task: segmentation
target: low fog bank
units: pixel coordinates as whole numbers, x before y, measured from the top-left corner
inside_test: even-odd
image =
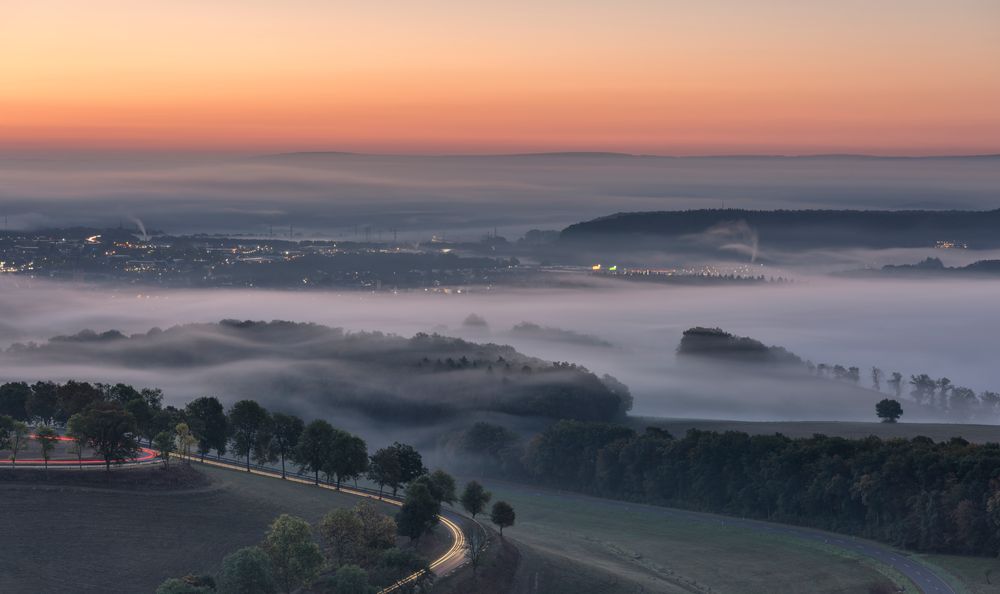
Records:
[[[331,237],[352,237],[355,225],[399,231],[401,238],[444,232],[477,240],[480,232],[499,227],[502,233],[519,234],[530,228],[558,228],[614,212],[706,208],[807,208],[968,209],[994,208],[1000,175],[996,157],[903,159],[844,157],[665,158],[606,155],[553,155],[456,157],[415,157],[336,154],[306,154],[263,158],[233,158],[175,155],[165,158],[145,154],[128,158],[0,158],[0,210],[13,229],[77,225],[105,227],[134,215],[151,227],[173,233],[220,231],[265,234],[272,226]]]
[[[727,364],[707,368],[674,357],[682,331],[693,326],[714,326],[783,347],[812,362],[861,367],[864,386],[871,365],[908,375],[925,373],[979,391],[1000,389],[1000,368],[994,364],[1000,341],[1000,320],[994,313],[1000,298],[1000,282],[957,281],[806,279],[790,285],[674,287],[625,284],[579,289],[509,291],[470,295],[236,291],[159,291],[148,293],[113,291],[19,279],[0,279],[1,340],[5,343],[39,341],[88,328],[100,331],[115,328],[127,334],[192,322],[215,322],[226,318],[315,322],[354,331],[375,330],[408,336],[431,330],[476,341],[509,344],[528,356],[581,364],[598,375],[609,373],[628,385],[634,398],[633,415],[761,420],[873,420],[877,394],[802,375],[744,373]],[[247,371],[238,360],[183,371],[125,364],[115,360],[83,363],[56,359],[17,364],[4,357],[0,380],[77,379],[131,383],[164,388],[168,401],[181,402],[191,397],[213,393],[230,401],[238,397]],[[254,358],[254,372],[280,378],[289,368],[278,356]],[[904,402],[907,411],[902,420],[931,420]],[[511,331],[524,321],[549,330],[540,332]],[[286,397],[279,384],[274,384],[276,403]],[[463,323],[474,312],[484,323]],[[566,340],[584,334],[590,341]]]

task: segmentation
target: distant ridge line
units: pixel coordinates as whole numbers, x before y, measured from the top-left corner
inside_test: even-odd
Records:
[[[949,155],[881,155],[846,153],[825,153],[794,155],[772,154],[668,155],[616,152],[610,151],[559,151],[545,152],[468,154],[454,153],[427,154],[387,153],[366,153],[346,151],[295,151],[258,155],[253,159],[287,159],[303,157],[357,157],[426,159],[433,158],[454,158],[469,159],[492,158],[600,158],[686,160],[720,160],[729,159],[752,160],[777,160],[781,159],[796,160],[822,159],[893,160],[950,160],[973,159],[981,160],[1000,159],[1000,153]]]

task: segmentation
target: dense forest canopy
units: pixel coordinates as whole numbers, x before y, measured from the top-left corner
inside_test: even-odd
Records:
[[[231,371],[232,389],[266,402],[277,400],[353,411],[381,420],[429,421],[467,412],[495,412],[521,416],[611,421],[631,408],[631,396],[625,386],[610,376],[601,378],[575,364],[546,361],[524,355],[507,345],[479,344],[459,339],[421,333],[411,338],[377,332],[351,332],[315,324],[226,320],[216,324],[190,324],[128,336],[116,331],[84,331],[74,335],[57,337],[44,344],[14,345],[3,355],[28,364],[63,363],[142,370],[159,369],[196,372],[207,368]]]
[[[656,427],[641,433],[617,424],[560,421],[527,442],[502,428],[478,423],[449,444],[456,453],[492,474],[600,496],[805,525],[876,539],[915,550],[996,556],[1000,547],[1000,444],[973,445],[958,437],[938,444],[926,437],[884,440],[874,437],[856,440],[820,435],[794,440],[779,434],[753,436],[732,430],[722,433],[692,430],[679,439]]]

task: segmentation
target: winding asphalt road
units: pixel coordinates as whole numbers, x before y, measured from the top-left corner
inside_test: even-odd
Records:
[[[441,556],[430,563],[430,568],[436,576],[441,577],[448,575],[466,563],[465,550],[465,536],[460,524],[470,521],[453,510],[445,510],[438,516],[440,523],[449,531],[452,541],[451,547]],[[258,468],[251,468],[250,473],[260,476],[332,490],[337,490],[335,486],[321,482],[317,485],[314,481],[289,473],[283,480],[280,471]],[[337,492],[380,501],[397,506],[403,505],[401,500],[369,491],[351,488],[342,485]],[[243,472],[247,471],[245,466],[234,462],[205,459],[190,458],[192,462],[205,464]],[[404,584],[419,578],[422,572],[417,572],[378,592],[378,594],[388,594],[397,590]]]
[[[888,547],[874,542],[843,535],[792,526],[750,520],[728,519],[722,520],[725,524],[760,532],[783,535],[839,548],[870,559],[891,567],[908,578],[925,594],[957,594],[949,583],[928,566],[912,558],[899,553]]]

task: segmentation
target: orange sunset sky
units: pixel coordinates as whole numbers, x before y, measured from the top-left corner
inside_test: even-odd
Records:
[[[413,153],[590,150],[675,154],[856,152],[878,154],[952,154],[1000,152],[1000,2],[993,0],[784,1],[560,0],[453,1],[439,0],[3,0],[0,15],[0,150],[132,149],[238,151],[336,150]]]

